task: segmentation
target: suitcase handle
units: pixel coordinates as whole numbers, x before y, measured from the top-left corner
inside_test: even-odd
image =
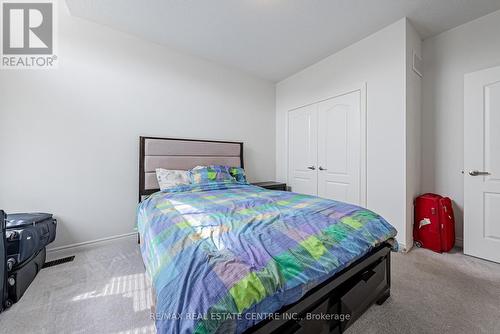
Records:
[[[2,218],[0,222],[0,229],[1,231],[5,231],[6,229],[6,215],[4,211],[2,210],[0,210],[0,217]]]

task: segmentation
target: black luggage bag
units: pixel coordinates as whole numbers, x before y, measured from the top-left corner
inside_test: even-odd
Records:
[[[52,214],[42,213],[22,213],[20,214],[8,214],[6,221],[6,238],[7,260],[7,269],[9,272],[21,267],[39,254],[49,243],[53,242],[56,236],[56,230],[57,222],[52,216]]]
[[[8,299],[7,294],[7,273],[6,256],[5,233],[5,214],[3,210],[0,210],[0,312],[2,312],[4,308],[8,307],[10,305],[6,305],[7,299]]]
[[[12,271],[8,273],[7,284],[7,292],[8,296],[7,303],[7,307],[14,303],[18,302],[35,278],[38,273],[42,268],[45,262],[46,256],[46,251],[45,247],[36,253],[34,257],[18,266],[15,267]]]
[[[13,214],[5,215],[3,211],[0,211],[2,226],[0,240],[0,312],[19,300],[23,295],[38,273],[43,267],[46,257],[46,245],[55,240],[57,222],[51,214],[41,213]]]

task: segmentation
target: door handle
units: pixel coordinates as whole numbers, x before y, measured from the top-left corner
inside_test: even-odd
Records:
[[[319,170],[322,171],[326,170],[328,169],[321,167],[323,166],[319,166]]]
[[[310,167],[306,167],[311,170],[315,170],[316,169],[315,166],[308,166]]]
[[[470,172],[469,170],[469,175],[472,176],[489,175],[491,174],[488,172],[475,170],[471,170]]]

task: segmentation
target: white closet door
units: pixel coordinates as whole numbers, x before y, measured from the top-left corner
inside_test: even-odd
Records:
[[[361,116],[360,91],[356,91],[318,103],[318,196],[355,204],[361,204],[360,182],[361,178]]]
[[[289,112],[288,116],[289,126],[288,141],[289,151],[288,158],[289,156],[288,169],[289,171],[288,180],[293,192],[295,192],[312,195],[317,195],[317,105],[313,105],[296,109]]]

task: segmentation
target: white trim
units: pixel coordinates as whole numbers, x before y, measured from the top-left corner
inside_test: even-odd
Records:
[[[412,247],[407,248],[407,246],[405,244],[401,243],[398,242],[398,252],[401,253],[408,253],[413,247],[413,245],[410,246]]]
[[[308,101],[291,108],[287,108],[288,113],[293,110],[308,106],[328,100],[351,93],[358,91],[365,91],[366,96],[366,89],[367,85],[366,82],[362,82],[355,84],[351,85],[347,85],[342,89],[334,91],[327,95],[314,98],[308,99]]]
[[[360,205],[364,207],[368,207],[367,200],[367,182],[368,184],[367,175],[367,86],[366,82],[361,84],[360,91],[361,125],[361,150],[360,183],[360,198],[361,202]]]
[[[458,247],[463,248],[463,238],[457,237],[455,240],[455,246]]]
[[[422,58],[419,56],[415,50],[411,50],[413,51],[412,58],[412,68],[415,73],[421,78],[423,78],[423,74],[421,71],[421,69],[417,68],[416,63],[416,61],[417,59],[422,67],[423,62]]]
[[[83,248],[93,245],[103,243],[115,241],[121,239],[129,238],[133,236],[137,238],[137,232],[132,232],[124,234],[118,235],[102,238],[88,241],[61,246],[48,249],[47,250],[48,253],[56,252],[58,251],[70,249]]]

